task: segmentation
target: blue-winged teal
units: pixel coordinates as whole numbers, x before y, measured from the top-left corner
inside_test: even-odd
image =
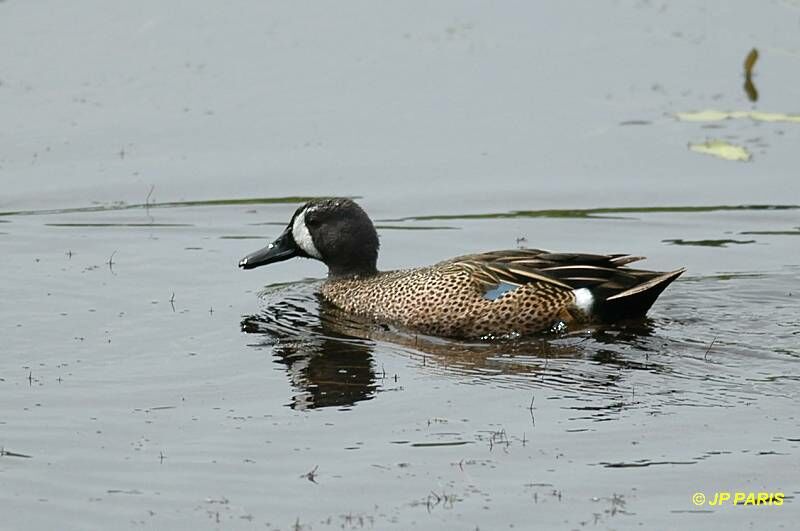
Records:
[[[619,254],[605,255],[558,253],[532,249],[497,251],[457,257],[423,268],[381,272],[376,267],[379,244],[377,233],[367,214],[354,202],[348,199],[336,198],[311,201],[297,209],[283,233],[270,245],[243,258],[239,263],[240,268],[249,269],[299,256],[320,260],[327,265],[330,274],[320,290],[323,297],[346,312],[377,322],[390,323],[431,335],[462,338],[531,334],[547,330],[559,323],[585,323],[643,317],[662,291],[683,272],[683,268],[667,273],[633,269],[624,266],[643,257]]]

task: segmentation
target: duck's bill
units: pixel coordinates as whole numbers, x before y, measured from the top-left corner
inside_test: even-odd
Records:
[[[286,260],[294,257],[299,256],[300,250],[294,240],[290,231],[287,230],[273,242],[266,247],[250,254],[243,258],[239,263],[239,267],[245,269],[250,269]]]

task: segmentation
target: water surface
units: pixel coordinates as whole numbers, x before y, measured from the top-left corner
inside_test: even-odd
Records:
[[[214,2],[119,4],[83,2],[0,2],[0,33],[7,60],[0,78],[0,256],[0,334],[4,350],[0,360],[0,496],[5,528],[12,529],[557,529],[792,528],[797,520],[800,374],[800,182],[796,177],[799,124],[752,119],[753,113],[798,113],[797,2],[666,4],[648,2],[544,3],[502,6],[448,2],[421,5],[243,3],[236,9]],[[457,342],[364,326],[326,308],[315,293],[326,272],[319,263],[301,259],[243,273],[237,260],[277,235],[300,202],[322,194],[355,196],[376,221],[381,239],[380,268],[416,267],[466,253],[525,246],[555,250],[646,255],[645,268],[689,270],[661,296],[645,322],[509,341]],[[781,507],[697,507],[691,495],[722,490],[785,492]],[[742,146],[753,156],[747,163],[691,152],[689,145],[715,140]],[[753,76],[758,102],[743,89],[742,62],[753,46],[760,51]],[[728,119],[684,121],[677,115],[708,110],[732,114]]]
[[[263,242],[241,237],[272,237],[282,229],[262,222],[289,219],[295,204],[279,203],[29,213],[4,216],[8,257],[4,307],[3,334],[8,348],[3,367],[4,449],[31,457],[2,456],[0,471],[12,486],[6,499],[22,510],[11,516],[16,527],[37,528],[57,520],[92,526],[135,525],[287,528],[296,522],[316,528],[359,527],[489,527],[500,521],[522,527],[534,516],[546,525],[719,525],[736,523],[743,517],[732,508],[698,512],[689,499],[694,492],[729,488],[781,490],[796,496],[798,366],[800,325],[796,289],[800,275],[793,235],[782,233],[796,222],[795,209],[638,213],[607,217],[450,217],[447,229],[380,230],[384,266],[423,264],[464,251],[515,245],[520,235],[572,233],[571,248],[592,250],[602,236],[613,251],[635,250],[650,255],[652,268],[688,265],[691,270],[664,293],[644,323],[505,342],[456,342],[364,327],[324,307],[315,293],[324,269],[313,261],[297,260],[250,272],[236,271],[236,259]],[[744,232],[755,242],[741,245],[674,245]],[[791,498],[785,507],[744,513],[755,523],[767,518],[779,523],[789,514]],[[431,224],[411,212],[404,223],[413,229]]]

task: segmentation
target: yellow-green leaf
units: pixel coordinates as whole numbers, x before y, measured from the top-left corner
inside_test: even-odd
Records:
[[[800,123],[800,115],[794,114],[776,113],[772,113],[756,111],[731,111],[705,110],[696,112],[679,112],[674,115],[678,120],[689,122],[714,122],[729,119],[739,119],[748,118],[755,121],[770,122],[777,122]]]
[[[744,147],[735,145],[721,140],[709,140],[702,143],[689,143],[689,149],[695,152],[714,156],[725,160],[740,161],[750,161],[751,155]]]

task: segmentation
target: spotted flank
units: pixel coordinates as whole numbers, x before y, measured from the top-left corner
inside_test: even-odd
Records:
[[[623,254],[602,255],[573,253],[556,253],[534,249],[496,251],[457,257],[428,267],[384,272],[377,271],[378,237],[371,220],[357,204],[347,199],[315,200],[299,208],[286,229],[270,246],[249,255],[240,262],[240,267],[248,269],[298,256],[320,260],[328,266],[329,276],[321,289],[322,298],[346,312],[373,322],[398,325],[417,332],[444,337],[473,338],[527,335],[555,330],[560,331],[593,322],[605,322],[643,317],[664,289],[685,271],[681,269],[666,273],[628,268],[628,264],[638,261],[643,257]]]

